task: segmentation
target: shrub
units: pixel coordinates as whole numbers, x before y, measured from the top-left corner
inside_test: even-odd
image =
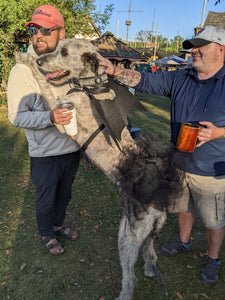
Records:
[[[0,92],[0,106],[8,104],[7,103],[7,98],[6,93],[2,92]]]

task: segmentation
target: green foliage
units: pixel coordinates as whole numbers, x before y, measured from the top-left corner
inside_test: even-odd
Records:
[[[92,14],[92,18],[100,33],[102,33],[104,32],[106,27],[109,23],[109,20],[112,14],[114,7],[114,5],[112,4],[106,6],[103,13],[102,13],[99,11],[95,12]]]
[[[216,5],[221,3],[221,0],[216,0],[215,2],[215,6]],[[209,1],[210,0],[208,0],[208,1]]]
[[[0,107],[2,105],[6,105],[7,103],[7,98],[6,93],[0,93]]]
[[[182,48],[182,44],[184,39],[180,36],[178,35],[173,38],[175,39],[170,39],[170,41],[169,42],[168,38],[161,36],[163,35],[158,35],[157,38],[157,43],[159,43],[159,49],[166,49],[170,48],[169,52],[177,52],[177,48],[180,49]],[[154,43],[156,39],[156,37],[152,35],[151,31],[144,30],[140,30],[136,35],[136,42],[137,48],[142,48],[144,43],[146,42],[147,43],[149,42]]]

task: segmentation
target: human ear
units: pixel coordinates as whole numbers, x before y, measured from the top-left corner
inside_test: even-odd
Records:
[[[66,29],[62,28],[60,29],[59,30],[59,40],[62,40],[65,36],[65,30]]]

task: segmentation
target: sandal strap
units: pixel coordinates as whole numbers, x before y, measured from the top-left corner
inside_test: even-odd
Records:
[[[51,242],[48,246],[47,244],[52,240],[56,238],[54,236],[54,238],[50,236],[48,236],[44,238],[43,237],[42,241],[44,245],[47,250],[50,250],[58,246],[62,247],[62,244],[56,240],[56,242],[52,243]]]
[[[75,231],[76,233],[76,230],[74,229],[72,229],[68,227],[65,225],[63,225],[62,228],[56,231],[55,232],[56,235],[58,235],[66,237],[70,239],[72,239],[72,236]],[[67,230],[70,232],[66,233],[66,231]]]

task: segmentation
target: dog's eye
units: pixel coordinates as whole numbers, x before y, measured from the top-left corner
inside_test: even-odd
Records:
[[[68,52],[66,48],[62,48],[61,51],[61,55],[63,56],[67,56],[68,54]]]

